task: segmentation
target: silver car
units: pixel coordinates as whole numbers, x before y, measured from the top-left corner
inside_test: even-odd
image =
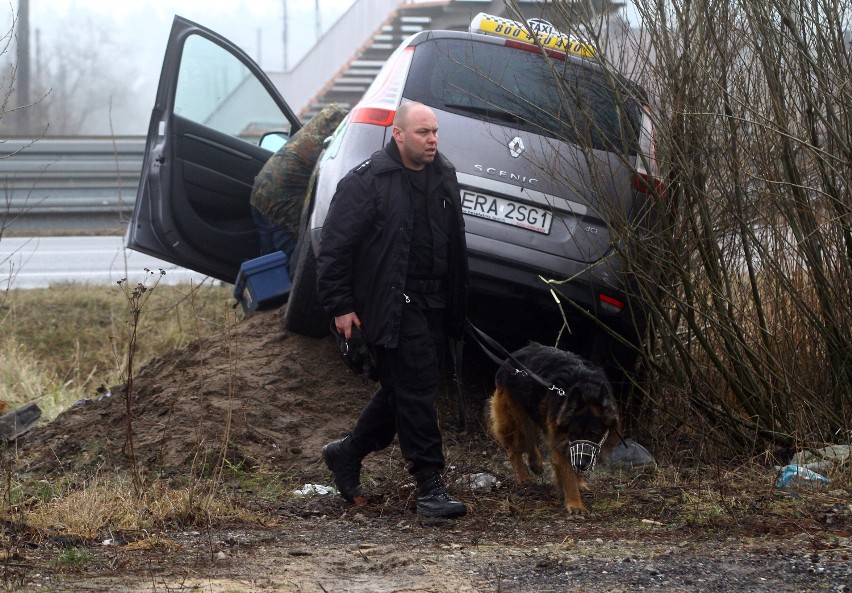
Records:
[[[653,133],[640,88],[597,66],[592,47],[554,32],[546,23],[532,23],[539,35],[533,39],[525,25],[479,14],[468,32],[425,30],[406,40],[386,63],[379,76],[329,140],[318,162],[316,182],[306,197],[299,240],[291,265],[292,284],[284,323],[291,331],[325,336],[329,324],[316,296],[315,259],[325,216],[337,184],[345,174],[390,140],[393,115],[401,101],[416,100],[431,106],[439,121],[439,150],[456,165],[464,207],[472,286],[470,314],[474,323],[512,347],[532,338],[552,342],[563,322],[554,295],[558,297],[572,328],[564,345],[589,356],[611,352],[615,342],[593,322],[600,321],[633,343],[642,332],[642,309],[614,245],[613,224],[634,224],[643,214],[653,173]],[[302,125],[261,69],[240,49],[208,29],[177,16],[173,25],[149,130],[142,179],[126,241],[129,247],[229,282],[235,281],[241,264],[260,255],[248,202],[254,177],[273,152],[260,141],[270,132],[294,133]]]
[[[563,322],[554,297],[560,300],[572,326],[565,345],[597,359],[610,352],[617,342],[590,320],[596,318],[633,343],[642,331],[642,312],[612,245],[611,222],[630,223],[646,211],[648,168],[653,162],[651,126],[640,88],[601,69],[589,56],[595,51],[587,45],[549,31],[534,42],[521,24],[480,14],[472,26],[473,32],[423,31],[411,37],[396,50],[368,91],[337,130],[317,164],[320,176],[303,212],[304,229],[292,269],[293,283],[284,325],[294,331],[318,336],[327,331],[328,320],[316,301],[315,266],[323,222],[339,179],[391,139],[392,118],[401,101],[419,101],[433,108],[439,123],[439,150],[455,164],[462,193],[472,285],[471,318],[513,347],[535,337],[552,343]],[[544,279],[568,282],[547,284]]]

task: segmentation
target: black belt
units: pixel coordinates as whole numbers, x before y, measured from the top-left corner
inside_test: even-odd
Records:
[[[405,287],[406,291],[427,295],[430,294],[437,294],[443,292],[446,284],[444,278],[430,279],[407,278]]]

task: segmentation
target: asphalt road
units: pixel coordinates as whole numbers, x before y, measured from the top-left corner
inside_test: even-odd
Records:
[[[96,236],[92,237],[20,237],[0,239],[0,292],[10,287],[22,289],[44,288],[57,283],[86,283],[98,285],[113,284],[124,278],[134,285],[146,278],[145,268],[155,271],[162,269],[167,273],[160,281],[164,284],[197,283],[209,278],[200,274],[125,248],[123,244],[123,237],[111,236]]]

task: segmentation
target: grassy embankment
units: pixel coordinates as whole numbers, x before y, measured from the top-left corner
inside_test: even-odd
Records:
[[[211,284],[170,286],[156,283],[160,274],[153,273],[145,284],[97,286],[62,284],[45,289],[13,290],[0,294],[0,406],[7,412],[34,401],[40,406],[44,419],[52,419],[80,399],[98,397],[103,389],[124,383],[130,343],[138,344],[133,361],[134,374],[149,360],[221,331],[242,316],[241,308],[233,309],[232,287]],[[52,533],[56,525],[78,536],[93,537],[102,527],[132,529],[175,524],[205,525],[215,517],[239,518],[245,514],[220,488],[219,467],[210,474],[188,476],[188,484],[173,485],[156,478],[136,481],[139,475],[117,474],[69,475],[49,480],[20,476],[15,469],[14,450],[6,448],[2,461],[2,497],[6,504],[0,506],[0,518],[18,523],[25,532]],[[0,549],[12,546],[13,539],[0,538]],[[238,468],[229,468],[229,476],[244,479]]]
[[[120,384],[126,364],[128,346],[133,329],[133,308],[130,301],[131,292],[138,286],[117,285],[97,286],[79,284],[59,284],[46,289],[14,290],[0,294],[0,403],[7,411],[35,401],[46,418],[52,418],[79,399],[97,397],[100,389]],[[154,357],[221,330],[229,313],[233,317],[231,287],[206,284],[199,286],[169,286],[161,284],[146,294],[149,299],[139,317],[134,365],[136,369]],[[154,275],[145,283],[149,289],[158,277]]]

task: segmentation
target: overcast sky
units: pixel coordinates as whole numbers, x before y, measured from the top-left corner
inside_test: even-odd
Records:
[[[69,22],[86,19],[109,28],[114,40],[126,44],[131,53],[126,58],[141,60],[143,64],[153,59],[154,65],[158,67],[174,15],[183,16],[215,30],[244,48],[267,69],[281,69],[283,64],[284,6],[287,7],[288,30],[290,41],[288,45],[289,60],[292,65],[315,41],[317,16],[324,31],[352,4],[351,0],[30,0],[30,19],[32,30],[38,29],[43,39],[51,36],[73,34],[66,27]],[[18,8],[15,0],[12,7]]]
[[[147,106],[142,117],[122,118],[124,122],[133,119],[117,133],[144,134],[147,127],[147,114],[152,106],[164,51],[174,16],[180,15],[216,31],[240,46],[267,70],[282,70],[284,63],[284,8],[286,2],[289,44],[287,54],[289,66],[295,65],[316,41],[318,26],[325,32],[349,7],[354,0],[30,0],[31,56],[35,62],[39,51],[45,60],[66,35],[96,35],[107,38],[111,49],[107,57],[114,58],[114,70],[135,74],[128,84],[140,103]],[[18,7],[18,0],[12,0],[7,9],[0,6],[0,21],[7,30]]]

